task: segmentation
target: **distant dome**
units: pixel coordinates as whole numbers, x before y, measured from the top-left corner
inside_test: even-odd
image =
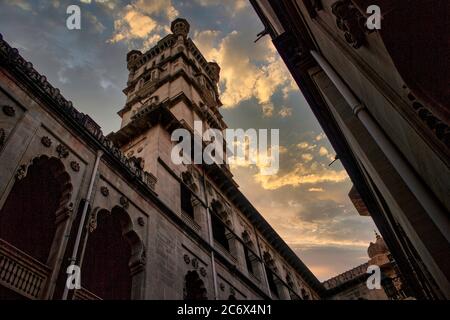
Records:
[[[368,248],[368,255],[371,259],[372,258],[377,255],[382,254],[389,252],[389,251],[382,237],[377,234],[375,243],[371,242]]]

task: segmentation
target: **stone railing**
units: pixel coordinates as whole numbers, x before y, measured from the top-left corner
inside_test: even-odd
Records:
[[[4,240],[0,239],[0,285],[2,285],[21,295],[30,299],[39,299],[43,298],[43,294],[50,274],[50,268],[16,248]]]

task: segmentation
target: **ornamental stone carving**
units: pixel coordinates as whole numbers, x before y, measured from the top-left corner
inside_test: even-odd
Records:
[[[61,144],[59,144],[56,149],[57,152],[60,158],[67,158],[69,154],[69,152],[67,148],[67,147]]]
[[[339,29],[344,32],[344,36],[346,41],[356,49],[357,49],[364,45],[365,41],[365,33],[368,33],[370,30],[365,26],[366,20],[355,6],[348,0],[339,0],[332,5],[332,12],[336,19],[336,24]]]
[[[25,178],[27,171],[27,166],[23,164],[21,165],[20,165],[17,171],[15,176],[18,181],[19,179],[19,181],[23,179],[24,178]]]
[[[102,186],[100,189],[101,193],[104,197],[107,197],[109,194],[109,190],[106,186]]]
[[[2,108],[3,113],[7,116],[12,117],[16,116],[15,115],[15,109],[12,107],[8,105],[4,105]]]
[[[121,196],[119,202],[120,200],[120,205],[125,209],[127,209],[129,206],[129,202],[128,198],[124,197],[126,196]]]
[[[189,264],[191,260],[190,261],[190,257],[186,254],[184,254],[183,258],[186,264]]]
[[[49,147],[52,145],[52,141],[49,137],[45,136],[41,138],[41,142],[44,146],[48,148]]]
[[[70,165],[73,171],[78,172],[80,171],[80,165],[79,163],[75,161],[71,161]]]
[[[197,259],[195,258],[193,258],[192,261],[192,266],[195,268],[193,269],[198,269],[199,264]]]
[[[140,217],[139,216],[137,220],[138,224],[138,225],[143,226],[145,225],[145,221],[144,218]]]
[[[203,267],[202,268],[201,266],[200,271],[201,276],[206,277],[207,273],[206,269]]]

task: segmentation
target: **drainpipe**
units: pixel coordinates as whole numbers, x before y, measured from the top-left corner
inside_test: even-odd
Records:
[[[103,151],[99,150],[97,153],[95,162],[92,173],[91,178],[82,213],[74,247],[72,255],[70,259],[72,265],[76,265],[77,257],[84,225],[86,218],[90,200],[91,200],[92,192],[100,160],[103,154]],[[67,300],[69,290],[66,283],[65,286],[64,292],[61,300]]]
[[[318,52],[311,50],[311,54],[339,91],[349,105],[356,116],[361,122],[397,171],[416,198],[427,212],[445,238],[450,242],[450,222],[446,214],[439,205],[437,199],[431,194],[426,186],[421,182],[408,162],[405,161],[402,155],[389,139],[367,110],[364,105],[360,103],[348,87],[334,70],[330,64]]]
[[[202,168],[203,176],[203,184],[206,206],[206,214],[208,229],[208,237],[209,243],[212,248],[214,248],[214,243],[212,229],[211,214],[209,208],[209,202],[208,198],[206,185],[205,170],[206,169]],[[214,250],[211,250],[211,264],[213,276],[213,280],[214,294],[215,300],[218,300],[218,292],[217,275],[215,261],[215,255]]]

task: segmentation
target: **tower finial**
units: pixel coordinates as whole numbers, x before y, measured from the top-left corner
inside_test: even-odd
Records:
[[[184,38],[186,38],[189,32],[190,28],[190,26],[186,19],[180,18],[176,18],[171,24],[171,29],[172,33],[178,36],[180,36],[180,35]]]

